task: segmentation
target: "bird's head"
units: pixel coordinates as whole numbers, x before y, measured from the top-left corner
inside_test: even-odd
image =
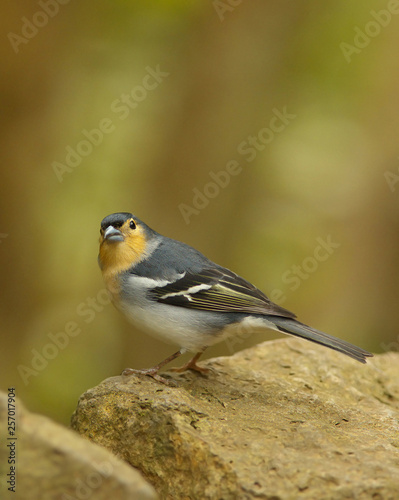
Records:
[[[99,265],[103,272],[109,271],[116,272],[121,272],[128,269],[138,263],[144,258],[148,242],[151,237],[151,230],[141,221],[130,213],[124,212],[110,214],[101,221],[100,232]]]

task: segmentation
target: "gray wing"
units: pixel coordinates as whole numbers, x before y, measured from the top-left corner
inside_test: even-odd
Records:
[[[193,309],[220,312],[229,312],[274,315],[289,318],[296,318],[294,314],[270,301],[266,295],[250,283],[227,269],[218,267],[203,268],[200,272],[186,272],[183,277],[172,283],[154,288],[150,293],[159,302]]]

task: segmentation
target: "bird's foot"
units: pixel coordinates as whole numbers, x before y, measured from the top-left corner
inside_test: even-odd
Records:
[[[198,360],[199,356],[202,353],[198,353],[200,354],[193,357],[190,361],[181,367],[178,367],[170,368],[170,371],[181,373],[187,370],[192,370],[198,372],[203,375],[205,375],[211,372],[211,370],[207,368],[197,365],[196,361]]]
[[[122,372],[122,376],[128,376],[134,374],[150,376],[151,377],[155,380],[165,385],[172,387],[176,387],[177,385],[174,381],[167,379],[163,377],[158,374],[158,367],[154,368],[144,369],[137,369],[127,368]]]

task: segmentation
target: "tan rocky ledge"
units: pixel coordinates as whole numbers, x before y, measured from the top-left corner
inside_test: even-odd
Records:
[[[206,377],[193,372],[165,373],[179,385],[175,388],[163,385],[144,375],[119,376],[110,378],[81,396],[71,426],[86,438],[106,448],[139,470],[158,492],[161,499],[257,499],[280,500],[313,499],[397,500],[399,496],[399,353],[388,353],[376,356],[364,365],[333,351],[301,340],[284,339],[266,342],[228,357],[218,357],[201,363],[212,370]]]

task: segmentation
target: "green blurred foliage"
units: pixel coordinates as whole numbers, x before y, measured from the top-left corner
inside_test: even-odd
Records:
[[[1,51],[3,76],[0,82],[2,99],[1,146],[2,183],[0,232],[1,298],[1,343],[0,360],[2,389],[13,385],[29,407],[67,423],[81,392],[128,367],[150,367],[175,349],[134,330],[110,305],[99,303],[103,286],[97,264],[99,222],[104,216],[117,211],[132,211],[159,232],[189,243],[220,264],[230,267],[270,294],[279,289],[280,302],[307,323],[377,352],[399,348],[397,303],[398,287],[399,184],[388,186],[386,171],[398,176],[399,62],[397,55],[399,14],[393,14],[385,26],[368,24],[391,2],[279,2],[245,1],[218,14],[215,2],[68,2],[15,51],[9,33],[21,34],[25,18],[31,22],[42,8],[38,2],[25,1],[3,5]],[[49,335],[63,332],[69,322],[75,322],[80,332],[25,384],[17,367],[30,366],[34,351],[41,353],[50,341]],[[182,215],[182,204],[193,206],[193,197],[234,159],[241,170],[187,222]],[[68,146],[74,148],[105,119],[111,120],[112,128],[75,167],[57,177],[53,162],[65,163]],[[276,109],[296,116],[266,144],[261,143],[253,159],[238,148],[271,124]],[[286,281],[295,265],[309,264],[320,239],[329,237],[340,246],[295,286]],[[122,120],[122,111],[115,112],[115,102],[142,84],[149,68],[169,74],[144,97],[138,90],[136,105]],[[256,333],[249,338],[212,347],[206,355],[226,355],[273,336]],[[341,43],[353,44],[357,30],[362,30],[378,30],[346,60]]]

